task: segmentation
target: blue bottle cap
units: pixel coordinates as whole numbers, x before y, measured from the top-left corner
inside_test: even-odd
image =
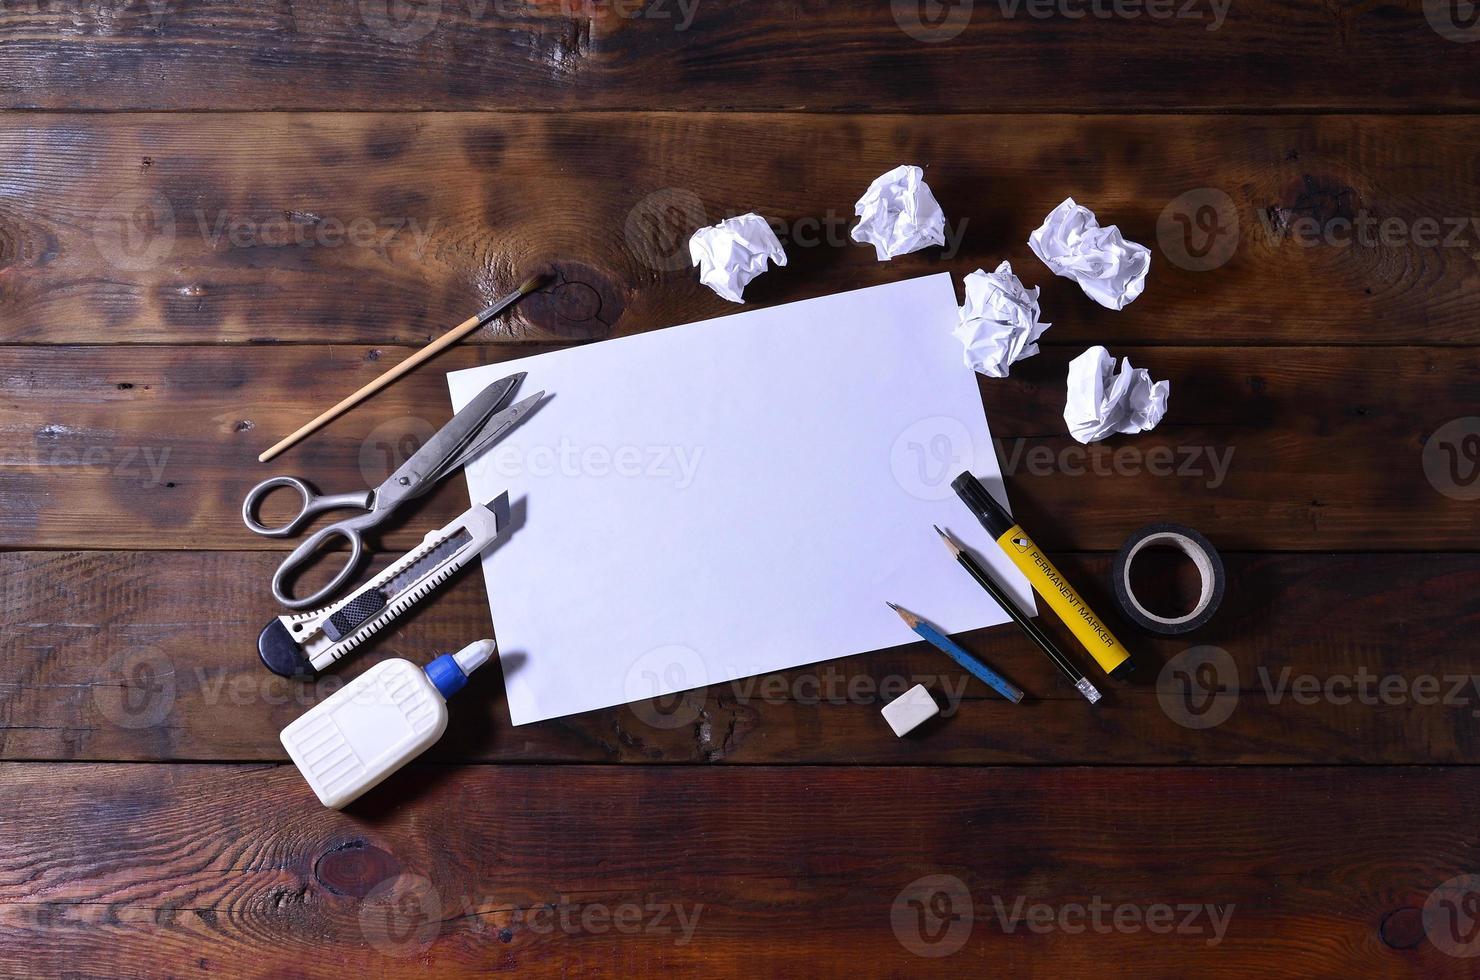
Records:
[[[428,677],[444,698],[448,699],[467,684],[467,676],[457,662],[453,654],[443,654],[434,659],[424,668]]]

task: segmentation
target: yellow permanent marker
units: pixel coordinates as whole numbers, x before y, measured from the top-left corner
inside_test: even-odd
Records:
[[[1107,674],[1118,675],[1130,671],[1132,663],[1129,653],[1100,618],[1084,601],[1042,551],[971,473],[963,472],[952,483],[952,487],[994,539],[1006,555],[1025,576],[1033,588],[1065,623]]]

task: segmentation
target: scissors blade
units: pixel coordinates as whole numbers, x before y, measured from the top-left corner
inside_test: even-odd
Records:
[[[466,446],[457,456],[447,462],[437,479],[463,467],[506,434],[533,411],[544,398],[546,392],[542,390],[504,409],[488,420],[473,441]]]
[[[375,509],[381,511],[392,509],[401,502],[425,492],[450,471],[447,463],[456,458],[479,433],[522,381],[526,373],[521,372],[489,384],[386,480],[375,490]]]

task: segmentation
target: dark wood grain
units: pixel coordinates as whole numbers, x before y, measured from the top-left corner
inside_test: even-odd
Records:
[[[1155,431],[1085,449],[1067,435],[1062,417],[1066,363],[1079,349],[1052,347],[1015,367],[1010,380],[981,380],[989,418],[1017,513],[1045,546],[1059,550],[1115,550],[1135,528],[1160,519],[1203,528],[1230,550],[1471,550],[1480,540],[1480,513],[1469,500],[1441,493],[1424,473],[1425,442],[1446,422],[1471,416],[1480,394],[1480,352],[1473,348],[1140,348],[1133,363],[1171,381],[1171,411]],[[443,372],[508,356],[508,347],[457,347],[265,468],[254,460],[260,450],[379,372],[405,351],[357,347],[276,346],[232,348],[0,348],[0,494],[0,547],[287,549],[293,542],[256,538],[241,524],[240,504],[250,486],[274,472],[297,473],[330,492],[377,485],[402,457],[450,416]],[[452,479],[383,536],[386,549],[402,551],[467,507],[466,487]],[[940,468],[920,478],[947,480],[952,474]]]
[[[1112,770],[760,768],[722,771],[415,767],[344,815],[320,808],[288,767],[31,765],[0,767],[0,953],[13,971],[52,975],[78,963],[113,976],[157,971],[265,976],[319,972],[330,955],[336,970],[387,976],[517,971],[561,976],[619,968],[624,975],[791,974],[794,964],[866,964],[869,975],[910,976],[971,963],[988,972],[1123,975],[1215,973],[1221,976],[1470,976],[1468,960],[1449,955],[1424,934],[1422,909],[1438,886],[1474,867],[1471,832],[1457,821],[1413,817],[1472,812],[1480,803],[1480,775],[1471,769]],[[964,926],[940,940],[960,947],[950,959],[925,959],[910,888],[929,875],[945,876]],[[1153,932],[1141,919],[1152,905],[1198,907]],[[621,931],[609,916],[632,904],[668,908],[667,917],[623,918]],[[1054,909],[1032,929],[1012,911],[1041,903]],[[1095,905],[1138,909],[1122,916],[1084,914]],[[1364,804],[1348,811],[1331,803],[1353,797]]]
[[[1254,0],[1239,3],[981,2],[932,7],[911,2],[787,0],[442,0],[391,5],[383,0],[293,0],[207,0],[89,4],[72,1],[7,4],[0,20],[0,105],[15,108],[118,109],[479,109],[580,108],[857,110],[878,106],[931,113],[972,110],[1063,111],[1301,108],[1382,110],[1473,109],[1478,96],[1476,47],[1448,39],[1434,25],[1468,38],[1438,3],[1431,22],[1419,0],[1338,6]],[[1465,7],[1452,16],[1463,26]]]
[[[1480,43],[1480,20],[1463,0],[1358,3],[1197,0],[24,0],[0,7],[0,975],[15,976],[971,976],[1461,977],[1474,975],[1480,673],[1480,513],[1469,487],[1445,486],[1444,456],[1480,433]],[[1014,707],[919,643],[514,729],[497,668],[483,670],[453,702],[451,727],[429,754],[342,813],[321,808],[277,741],[281,727],[386,655],[421,661],[491,630],[482,576],[467,573],[373,646],[313,686],[271,677],[255,659],[255,635],[277,610],[265,587],[286,546],[245,532],[237,512],[246,489],[272,472],[300,473],[330,492],[374,485],[449,416],[445,371],[737,312],[696,281],[684,245],[695,227],[752,210],[772,221],[791,261],[748,287],[749,309],[1009,259],[1053,322],[1040,354],[980,386],[1016,514],[1127,641],[1140,667],[1092,707],[1011,627],[959,638],[1030,693]],[[1219,617],[1192,637],[1152,638],[1115,617],[1107,581],[1112,551],[1138,526],[1168,519],[1200,527],[1224,552],[1230,587]],[[1069,195],[1155,252],[1146,294],[1122,313],[1102,310],[1032,257],[1025,238]],[[1080,448],[1062,422],[1066,362],[1096,342],[1172,381],[1171,412],[1155,432]],[[848,238],[853,203],[877,174],[919,163],[948,217],[948,245],[883,263]],[[255,453],[538,269],[553,283],[480,333],[270,466]],[[381,565],[467,505],[455,479],[375,541]],[[878,708],[917,681],[933,689],[944,716],[896,739]],[[959,920],[942,948],[919,935],[944,886]],[[1039,619],[1071,651],[1061,622]]]
[[[1192,637],[1155,638],[1114,618],[1106,556],[1055,556],[1136,653],[1138,674],[1121,683],[1093,675],[1108,697],[1092,709],[1016,629],[1004,627],[966,635],[962,642],[1031,693],[1024,705],[1008,705],[932,649],[919,643],[549,722],[511,729],[497,672],[479,675],[457,701],[451,729],[430,758],[511,762],[882,764],[1468,763],[1475,756],[1480,680],[1474,670],[1472,637],[1480,621],[1480,555],[1273,556],[1229,554],[1229,593],[1215,622]],[[108,760],[281,760],[280,729],[371,664],[395,654],[420,662],[490,631],[483,583],[468,576],[345,667],[308,686],[269,675],[255,657],[255,635],[277,611],[265,588],[276,556],[263,553],[87,553],[16,553],[0,556],[10,636],[0,656],[0,757],[11,759]],[[943,718],[915,737],[896,739],[878,714],[881,705],[917,682],[932,688],[943,707]],[[1218,646],[1231,670],[1205,698],[1186,650],[1199,645]],[[1066,651],[1078,650],[1060,622],[1045,614],[1040,621]]]
[[[739,309],[700,285],[687,260],[686,239],[699,226],[754,209],[775,223],[791,260],[749,286],[751,305],[772,305],[944,269],[961,276],[1008,258],[1025,281],[1042,287],[1049,342],[1083,344],[1452,344],[1480,342],[1474,310],[1480,299],[1480,185],[1474,178],[1480,131],[1477,117],[1267,116],[841,116],[587,113],[491,114],[12,115],[0,120],[0,340],[11,343],[424,342],[512,288],[532,269],[552,264],[560,283],[482,333],[479,341],[562,343],[598,339],[721,315]],[[1098,308],[1071,281],[1053,277],[1025,245],[1029,233],[1059,201],[1071,195],[1156,252],[1145,295],[1122,313]],[[848,237],[853,205],[874,177],[902,162],[921,164],[948,217],[948,244],[884,263]]]

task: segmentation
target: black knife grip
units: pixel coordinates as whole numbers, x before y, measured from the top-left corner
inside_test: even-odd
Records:
[[[323,631],[331,641],[338,642],[351,633],[372,616],[384,609],[387,603],[387,596],[378,589],[369,589],[351,600],[324,624]]]

